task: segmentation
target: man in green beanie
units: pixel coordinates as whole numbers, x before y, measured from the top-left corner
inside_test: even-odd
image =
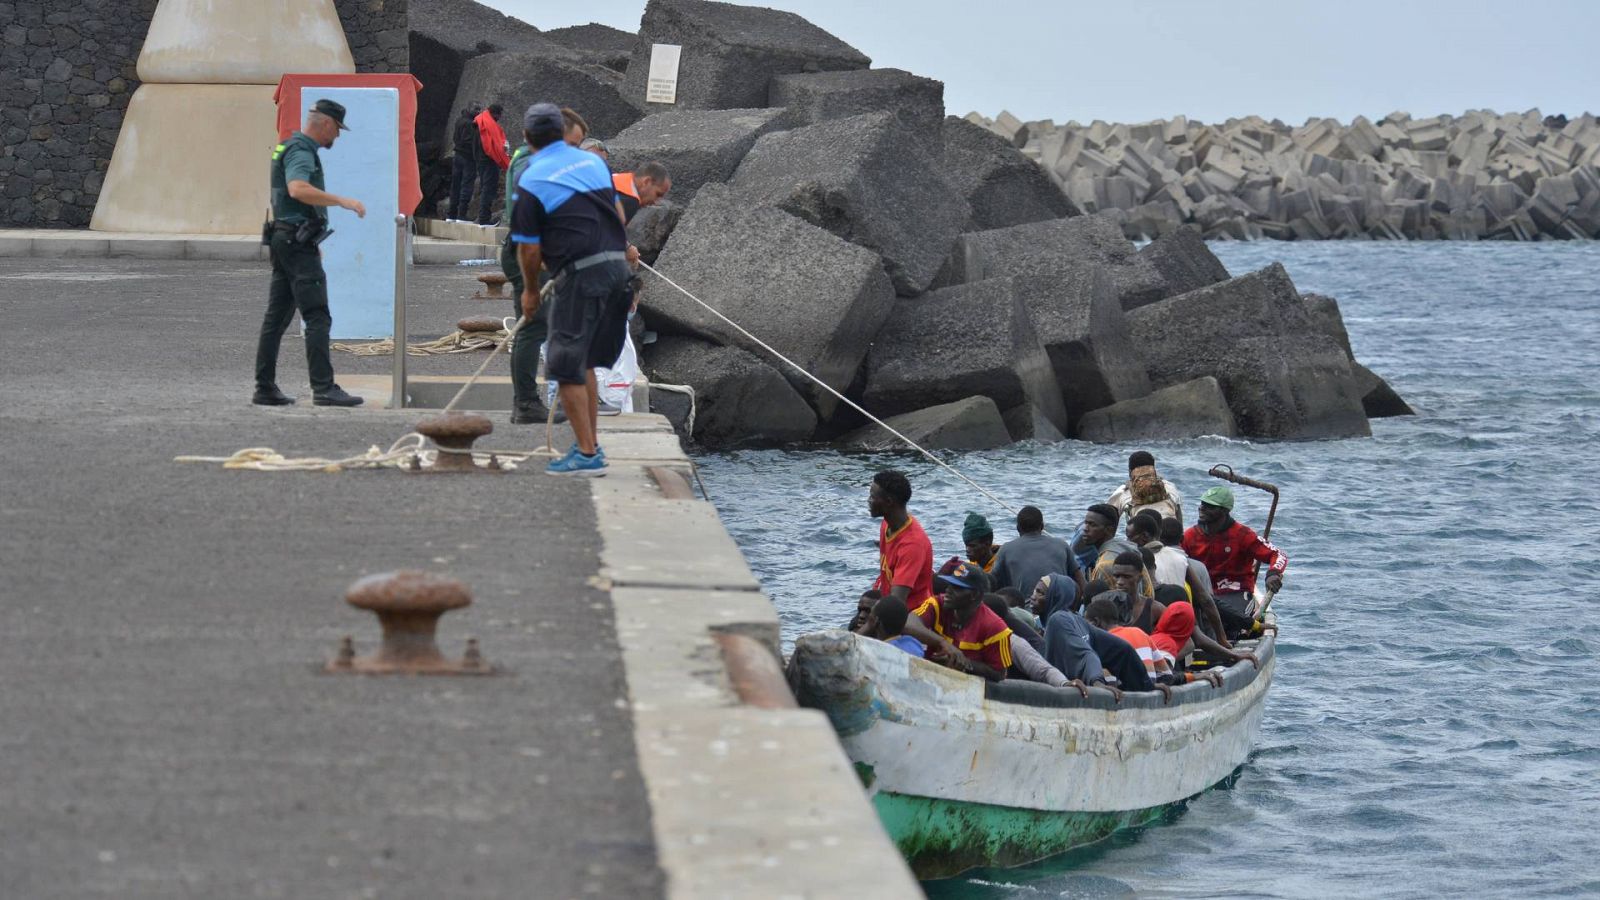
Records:
[[[1182,548],[1189,557],[1204,564],[1211,577],[1213,595],[1225,626],[1232,634],[1250,628],[1251,621],[1246,612],[1255,588],[1256,569],[1260,563],[1269,566],[1264,586],[1274,592],[1280,589],[1288,558],[1273,545],[1261,540],[1253,530],[1232,518],[1235,497],[1230,487],[1218,486],[1209,489],[1200,496],[1197,525],[1189,527],[1183,536]]]
[[[999,549],[994,542],[994,532],[984,516],[974,512],[969,512],[965,519],[962,532],[962,538],[969,562],[979,567],[987,574],[992,574]]]

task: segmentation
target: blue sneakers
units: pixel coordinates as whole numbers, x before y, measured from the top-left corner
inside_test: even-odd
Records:
[[[606,455],[603,447],[597,443],[595,455],[599,457],[602,460],[606,460]],[[569,449],[568,454],[576,454],[580,453],[577,442],[574,442]]]
[[[580,453],[575,446],[564,456],[549,463],[546,469],[546,474],[562,476],[599,477],[606,474],[608,466],[603,454],[599,452],[592,456]]]

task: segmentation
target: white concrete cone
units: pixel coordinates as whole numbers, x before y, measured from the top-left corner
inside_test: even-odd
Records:
[[[222,234],[257,234],[268,203],[268,167],[277,136],[274,88],[286,72],[353,73],[354,63],[332,0],[160,0],[137,64],[142,84],[132,97],[91,223],[95,231]]]

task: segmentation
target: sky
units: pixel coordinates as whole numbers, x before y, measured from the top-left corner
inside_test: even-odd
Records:
[[[1310,117],[1331,116],[1347,122],[1357,114],[1374,119],[1399,109],[1418,117],[1483,108],[1506,112],[1538,107],[1546,114],[1600,112],[1600,55],[1594,48],[1600,30],[1600,0],[1097,0],[962,0],[763,0],[759,4],[798,13],[871,57],[875,67],[892,67],[944,81],[947,113],[995,115],[1004,108],[1025,120],[1136,122],[1182,114],[1207,123],[1252,114],[1298,124]],[[487,0],[487,4],[545,30],[595,21],[636,33],[644,5],[643,0]]]

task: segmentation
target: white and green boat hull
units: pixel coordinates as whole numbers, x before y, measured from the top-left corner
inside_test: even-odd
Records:
[[[796,645],[791,672],[801,704],[827,712],[888,830],[920,878],[947,877],[973,867],[1017,865],[1100,840],[1118,829],[1150,823],[1167,809],[1221,782],[1245,762],[1258,736],[1264,700],[1275,664],[1271,634],[1257,646],[1261,670],[1244,663],[1224,671],[1221,690],[1203,682],[1175,689],[1172,705],[1164,705],[1160,694],[1127,695],[1120,706],[1102,689],[1083,700],[1075,690],[1020,683],[989,684],[913,657],[888,645],[836,631],[803,636]]]

